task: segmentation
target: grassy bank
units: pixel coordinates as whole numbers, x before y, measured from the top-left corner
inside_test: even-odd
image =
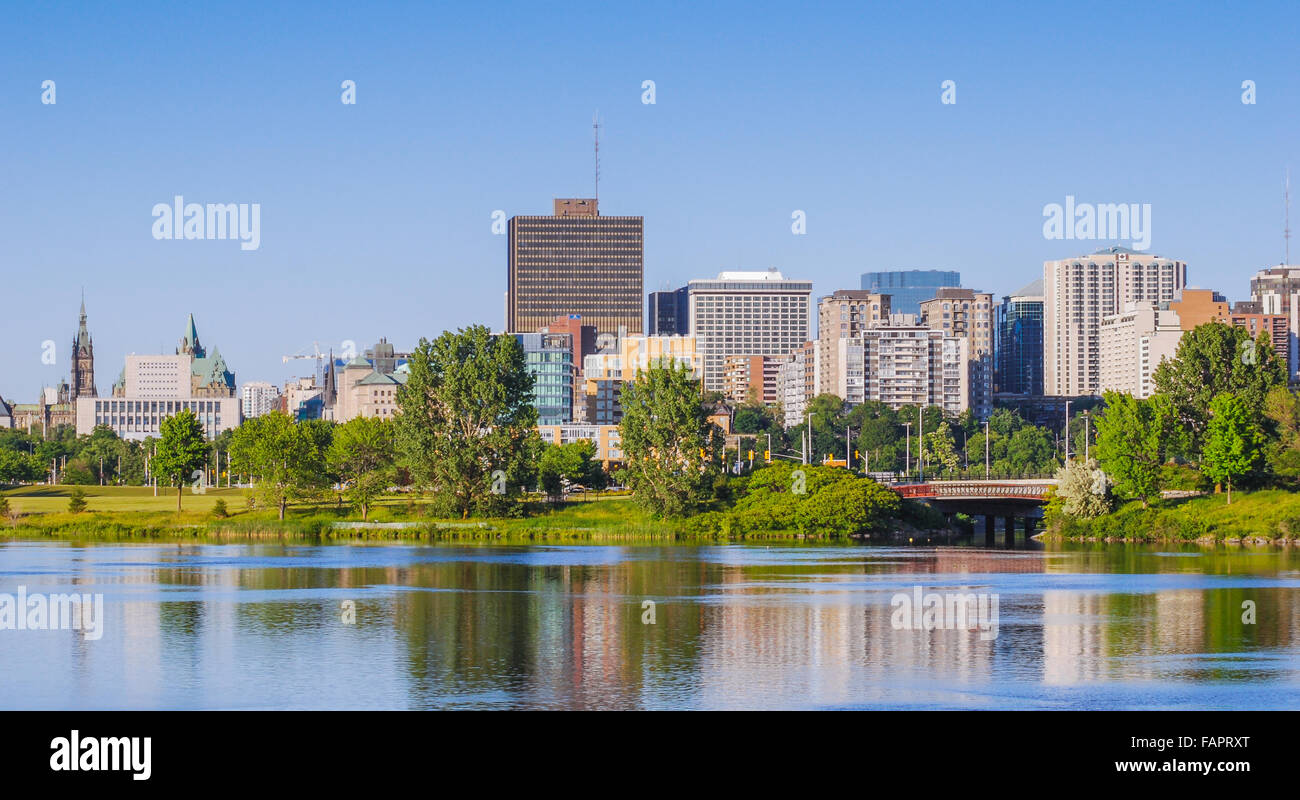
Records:
[[[283,522],[271,509],[247,509],[243,489],[210,490],[204,494],[185,493],[182,513],[175,512],[175,491],[154,498],[152,490],[138,487],[84,487],[88,510],[77,514],[66,511],[72,486],[39,486],[5,490],[12,517],[0,520],[0,537],[122,541],[178,540],[227,541],[278,539],[321,540],[376,540],[593,543],[700,541],[808,541],[826,537],[805,536],[794,530],[737,531],[700,529],[686,521],[654,519],[624,495],[571,501],[555,507],[535,502],[522,517],[460,520],[433,516],[430,504],[415,496],[386,497],[371,508],[368,521],[375,527],[335,527],[337,523],[360,523],[360,516],[351,507],[334,503],[291,505]],[[899,521],[898,533],[905,536],[924,534],[923,528],[943,526],[943,517],[918,516],[910,504],[905,519]],[[213,511],[218,500],[225,500],[228,516],[218,517]],[[385,524],[405,527],[377,527]]]
[[[1059,517],[1050,520],[1042,538],[1073,541],[1253,543],[1300,544],[1300,495],[1278,489],[1246,493],[1234,493],[1231,505],[1222,494],[1155,502],[1145,510],[1139,502],[1127,502],[1110,514],[1091,520],[1081,520]]]

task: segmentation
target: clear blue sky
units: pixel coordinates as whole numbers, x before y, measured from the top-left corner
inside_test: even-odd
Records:
[[[1152,252],[1188,261],[1190,283],[1244,298],[1252,271],[1283,260],[1282,177],[1291,164],[1300,189],[1300,14],[1295,2],[1196,5],[965,3],[867,7],[856,4],[629,4],[606,2],[381,5],[364,3],[32,4],[7,6],[0,42],[0,233],[2,237],[0,396],[23,402],[68,373],[67,352],[83,284],[96,345],[98,385],[106,393],[128,352],[171,352],[191,311],[206,344],[219,346],[241,383],[309,372],[308,361],[287,369],[279,356],[350,339],[364,346],[385,335],[400,348],[470,322],[502,326],[507,241],[491,233],[491,213],[548,214],[553,196],[589,196],[592,182],[591,119],[597,108],[602,118],[602,211],[645,216],[647,290],[673,286],[726,269],[772,267],[815,282],[815,294],[857,287],[862,271],[912,267],[957,268],[968,286],[1006,294],[1040,275],[1042,260],[1088,253],[1108,243],[1046,241],[1042,208],[1073,194],[1079,202],[1152,204]],[[244,253],[234,241],[155,241],[151,208],[178,194],[190,201],[261,203],[261,249]],[[58,365],[40,364],[44,339],[58,342]],[[807,212],[807,236],[790,234],[790,213]],[[56,80],[57,105],[41,105],[41,82]],[[939,103],[943,80],[957,82],[957,105]],[[339,102],[344,79],[357,82],[357,105]],[[1241,82],[1256,81],[1258,104],[1242,105]],[[657,84],[657,104],[640,102],[645,79]]]

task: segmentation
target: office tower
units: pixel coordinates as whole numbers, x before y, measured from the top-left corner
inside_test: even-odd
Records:
[[[838,290],[818,302],[817,358],[817,394],[830,393],[845,398],[844,354],[840,342],[855,338],[867,327],[889,321],[892,296],[864,290]]]
[[[1173,357],[1185,331],[1176,312],[1169,309],[1168,305],[1144,301],[1133,306],[1129,311],[1103,317],[1099,329],[1099,379],[1098,392],[1114,391],[1128,394],[1140,399],[1150,397],[1155,390],[1152,378],[1161,361]]]
[[[1103,318],[1126,311],[1143,302],[1165,302],[1174,300],[1186,285],[1186,263],[1141,253],[1117,245],[1086,256],[1044,262],[1044,394],[1058,396],[1097,395],[1100,384],[1100,325]]]
[[[1039,396],[1043,394],[1043,283],[1039,278],[1013,294],[1005,296],[998,310],[997,326],[995,391],[999,393]]]
[[[893,321],[865,330],[856,340],[848,340],[845,347],[850,366],[847,403],[877,401],[896,409],[906,406],[938,406],[951,415],[961,413],[969,408],[969,340],[913,322],[910,315],[898,315]]]
[[[616,334],[621,326],[633,334],[643,331],[643,218],[626,216],[600,217],[595,199],[556,199],[553,216],[516,216],[509,221],[507,314],[506,327],[510,333],[534,332],[559,317],[577,313],[600,333]]]
[[[993,366],[994,348],[994,316],[992,294],[963,288],[940,288],[933,299],[920,302],[920,324],[949,335],[968,339],[970,364],[968,377],[970,393],[969,408],[980,419],[987,419],[992,413]]]
[[[723,271],[717,279],[690,280],[690,328],[703,358],[703,378],[705,391],[723,391],[724,359],[732,355],[786,355],[808,339],[812,282],[788,280],[776,269],[764,271]]]
[[[1251,282],[1251,300],[1259,305],[1258,313],[1286,316],[1289,320],[1288,329],[1287,363],[1289,377],[1294,382],[1300,375],[1300,306],[1300,266],[1290,265],[1281,265],[1257,271]]]
[[[960,287],[960,275],[958,271],[932,269],[928,270],[913,269],[864,273],[861,278],[861,289],[891,295],[892,312],[920,315],[920,302],[934,298],[937,289],[945,287]]]
[[[534,380],[532,396],[538,415],[537,425],[561,425],[571,422],[573,418],[575,367],[573,361],[573,345],[571,335],[566,333],[523,333],[514,335],[523,348],[526,368]]]
[[[279,408],[281,394],[278,386],[265,382],[248,382],[241,387],[241,408],[244,419],[249,419],[267,414],[271,411]]]
[[[647,332],[651,335],[689,335],[689,287],[682,287],[677,290],[653,292],[648,296],[648,323]]]

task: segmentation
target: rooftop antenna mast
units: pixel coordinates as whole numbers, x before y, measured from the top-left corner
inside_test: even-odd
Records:
[[[1291,237],[1291,232],[1289,226],[1289,167],[1288,167],[1284,184],[1284,198],[1285,212],[1284,233],[1286,265],[1291,265],[1289,254],[1289,241]]]
[[[598,110],[593,116],[593,129],[594,145],[595,167],[595,183],[594,196],[598,209],[600,168],[599,165],[599,131],[600,125],[598,119]]]

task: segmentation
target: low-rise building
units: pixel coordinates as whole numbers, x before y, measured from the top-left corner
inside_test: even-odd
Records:
[[[595,458],[607,469],[613,464],[623,462],[623,454],[621,449],[619,425],[601,424],[570,423],[555,425],[539,425],[537,429],[540,437],[544,442],[554,445],[562,445],[584,440],[592,443],[595,447]]]

